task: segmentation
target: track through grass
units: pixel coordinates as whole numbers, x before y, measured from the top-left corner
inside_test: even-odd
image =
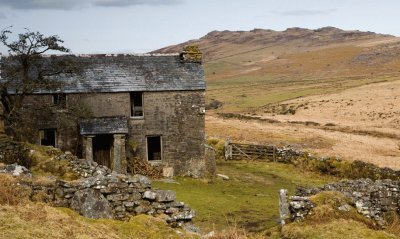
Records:
[[[254,232],[265,231],[277,226],[278,212],[278,193],[279,189],[284,188],[288,189],[290,193],[294,193],[296,186],[314,186],[337,180],[337,178],[330,177],[308,172],[303,172],[291,165],[277,163],[257,162],[247,162],[243,161],[235,162],[218,162],[218,173],[224,174],[229,176],[230,180],[223,180],[218,178],[211,180],[201,180],[189,178],[176,178],[176,183],[168,183],[157,181],[153,183],[154,186],[164,189],[176,190],[178,200],[184,201],[197,211],[197,215],[194,223],[204,231],[219,230],[234,226],[238,226]]]

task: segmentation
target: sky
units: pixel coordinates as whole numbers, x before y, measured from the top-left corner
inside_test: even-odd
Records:
[[[332,26],[347,30],[358,30],[389,34],[400,36],[400,0],[241,0],[0,0],[0,29],[5,29],[10,26],[14,34],[22,33],[26,27],[31,31],[38,31],[46,35],[57,35],[64,40],[64,45],[71,49],[72,53],[81,54],[104,53],[144,53],[167,46],[199,38],[214,30],[251,30],[255,28],[278,30],[284,30],[291,27],[300,27],[314,29],[327,26]],[[5,53],[5,48],[0,45],[0,52]]]

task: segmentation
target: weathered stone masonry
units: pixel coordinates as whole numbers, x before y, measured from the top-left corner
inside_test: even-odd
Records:
[[[152,158],[155,163],[165,167],[173,168],[176,175],[197,175],[204,170],[205,140],[204,126],[205,116],[205,88],[204,71],[201,62],[201,53],[192,48],[188,49],[180,54],[156,55],[99,55],[71,56],[77,63],[83,67],[83,72],[75,77],[60,76],[59,80],[66,83],[62,90],[50,91],[45,89],[39,90],[27,98],[26,104],[47,105],[54,108],[54,95],[63,94],[67,105],[73,104],[87,108],[91,115],[79,121],[79,130],[73,129],[63,130],[53,117],[38,120],[34,126],[30,127],[42,132],[41,136],[33,137],[27,137],[34,143],[41,143],[45,133],[55,139],[54,146],[73,152],[86,158],[88,162],[96,161],[106,165],[120,173],[126,173],[129,163],[126,158],[139,157],[145,160]],[[134,110],[138,110],[144,114],[136,115]],[[150,145],[148,138],[155,141]],[[55,107],[55,113],[60,112]],[[51,136],[56,133],[56,137]]]
[[[132,151],[129,153],[138,155],[142,158],[146,158],[146,136],[159,135],[162,140],[162,164],[166,166],[172,166],[177,174],[185,174],[187,171],[187,163],[191,161],[201,161],[204,157],[205,152],[204,147],[205,136],[204,129],[205,120],[204,107],[204,92],[199,91],[191,92],[176,92],[146,92],[144,95],[144,119],[130,119],[129,123],[130,131],[129,142],[136,144],[138,149],[134,154]]]
[[[129,176],[116,173],[104,166],[98,164],[94,162],[90,166],[85,160],[81,160],[70,154],[62,154],[54,158],[54,160],[67,160],[75,173],[82,178],[75,181],[67,181],[59,180],[48,183],[38,182],[29,180],[21,181],[21,185],[28,187],[31,191],[31,199],[34,200],[44,201],[55,206],[66,207],[70,208],[89,218],[106,218],[122,220],[128,220],[131,215],[146,214],[162,218],[168,223],[173,226],[181,226],[190,222],[195,215],[194,211],[182,202],[176,201],[176,195],[175,191],[152,189],[150,179],[144,176],[139,175]]]

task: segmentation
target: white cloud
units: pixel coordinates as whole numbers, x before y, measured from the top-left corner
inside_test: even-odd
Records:
[[[0,6],[4,6],[8,7],[12,9],[22,9],[26,10],[33,9],[45,9],[64,10],[68,10],[75,9],[79,7],[96,7],[94,6],[103,7],[122,7],[138,5],[174,5],[179,4],[183,2],[183,0],[0,0]]]
[[[337,9],[330,9],[312,10],[301,9],[297,10],[281,11],[273,11],[271,12],[278,15],[295,16],[310,16],[321,15],[325,15],[330,14],[337,11]]]

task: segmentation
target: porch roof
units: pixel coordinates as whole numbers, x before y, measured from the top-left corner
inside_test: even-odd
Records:
[[[101,118],[96,118],[84,119],[80,121],[80,134],[83,135],[87,135],[110,134],[128,134],[128,119],[125,117],[103,117]]]

